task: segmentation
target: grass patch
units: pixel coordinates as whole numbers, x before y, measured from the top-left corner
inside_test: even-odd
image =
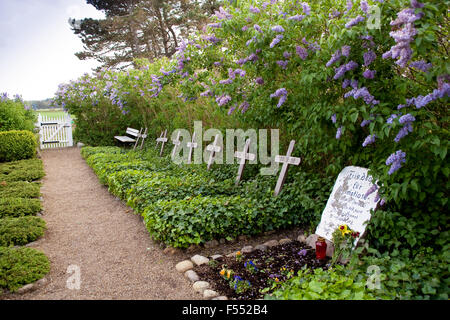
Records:
[[[44,277],[50,270],[50,263],[45,254],[35,249],[24,247],[20,248],[0,247],[0,288],[7,289],[14,293],[18,289],[27,284],[32,283]]]
[[[7,217],[7,218],[0,219],[0,246],[5,246],[3,247],[18,245],[24,245],[28,243],[36,240],[40,237],[43,236],[46,228],[46,224],[44,220],[38,217],[32,216],[27,216],[25,217],[11,218]]]

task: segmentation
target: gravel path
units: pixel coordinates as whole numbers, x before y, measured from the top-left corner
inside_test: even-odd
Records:
[[[152,241],[140,217],[132,213],[130,209],[109,193],[106,187],[102,186],[95,175],[82,158],[78,148],[42,151],[42,155],[46,174],[41,191],[43,195],[44,218],[48,229],[44,237],[30,245],[41,250],[49,257],[51,264],[51,271],[46,277],[49,281],[45,286],[32,292],[21,295],[13,295],[8,299],[153,299],[197,299],[201,297],[194,293],[189,282],[180,274],[175,271],[175,265],[187,256],[184,252],[173,255],[165,254],[158,244]],[[67,288],[67,281],[74,274],[66,272],[70,265],[76,265],[80,268],[81,278],[81,285],[79,290]]]

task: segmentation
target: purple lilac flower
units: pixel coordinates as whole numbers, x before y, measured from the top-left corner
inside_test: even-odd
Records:
[[[259,77],[255,79],[255,82],[260,85],[263,85],[264,83],[264,82],[263,78]]]
[[[310,15],[311,10],[309,4],[304,2],[301,3],[303,11],[307,16]]]
[[[351,0],[347,0],[346,5],[346,12],[345,10],[344,15],[348,14],[351,9],[352,9],[353,5],[353,1]]]
[[[392,114],[386,121],[386,123],[391,124],[393,123],[394,119],[398,118],[399,115],[397,114]]]
[[[1,102],[3,102],[7,100],[8,100],[8,94],[5,92],[4,91],[1,95],[0,100],[1,98]]]
[[[272,48],[276,45],[283,39],[283,35],[279,34],[281,35],[277,35],[272,41],[270,45],[270,48]]]
[[[252,43],[254,39],[252,39],[254,38],[250,39],[246,42],[246,46],[248,46]]]
[[[379,204],[381,205],[379,206],[384,206],[384,205],[386,202],[385,198],[382,198]]]
[[[340,138],[342,134],[342,126],[338,128],[336,134],[336,139],[340,139]]]
[[[401,150],[399,150],[394,153],[390,155],[386,161],[386,165],[391,165],[391,166],[388,172],[389,175],[393,174],[396,171],[401,168],[401,164],[406,162],[405,156],[406,158],[406,153]]]
[[[283,52],[283,56],[285,59],[289,59],[291,57],[291,53],[287,51],[285,51]]]
[[[399,131],[397,135],[394,140],[397,143],[404,137],[409,134],[409,133],[413,131],[413,128],[411,123],[406,123]]]
[[[346,45],[342,47],[341,50],[342,55],[346,57],[349,57],[350,53],[351,47],[347,45]]]
[[[424,6],[424,4],[422,3],[420,3],[416,0],[411,0],[410,5],[411,3],[411,7],[416,9],[419,8],[423,8]]]
[[[261,33],[262,33],[262,30],[260,26],[256,24],[255,23],[254,28],[255,30]]]
[[[336,123],[337,119],[336,116],[337,118],[336,114],[333,114],[331,117],[332,122],[335,123]]]
[[[283,68],[281,69],[285,69],[287,68],[287,64],[290,62],[287,60],[280,60],[276,61],[277,64]]]
[[[214,28],[220,28],[222,25],[221,21],[220,23],[212,23],[208,24],[209,27]]]
[[[360,126],[363,127],[364,127],[372,122],[372,120],[366,120],[366,119],[362,121]]]
[[[221,40],[222,42],[222,40],[218,38],[214,35],[210,35],[208,36],[204,36],[203,38],[208,41],[213,42],[211,43],[216,44],[220,42]]]
[[[365,70],[363,74],[364,78],[369,79],[373,79],[375,75],[376,71],[375,70],[371,70],[367,69],[368,70]]]
[[[301,249],[303,250],[300,250],[297,254],[301,256],[306,256],[307,252],[307,250],[305,249]]]
[[[239,111],[240,109],[242,113],[245,113],[246,111],[249,107],[250,106],[248,102],[246,101],[242,102],[239,106]]]
[[[278,103],[277,105],[278,109],[286,101],[287,97],[287,90],[284,88],[279,88],[281,89],[277,89],[276,92],[270,95],[270,98],[278,97],[280,98]]]
[[[297,45],[296,48],[296,52],[299,57],[303,60],[305,60],[307,58],[308,54],[307,50],[304,47],[300,46]]]
[[[329,67],[340,59],[342,55],[342,53],[340,49],[336,50],[338,51],[335,51],[330,59],[326,64],[326,67]]]
[[[424,72],[427,72],[432,66],[432,64],[430,63],[426,63],[425,61],[421,60],[417,61],[415,61],[410,63],[409,66],[413,68],[415,68]]]
[[[303,20],[305,16],[303,15],[296,15],[292,16],[286,19],[289,20],[301,21]]]
[[[390,32],[390,36],[394,39],[396,43],[390,50],[386,52],[382,55],[383,59],[389,59],[387,58],[398,59],[395,63],[401,67],[405,68],[412,55],[412,50],[409,44],[414,40],[414,36],[418,33],[414,27],[414,22],[422,17],[421,15],[415,14],[414,9],[408,8],[398,13],[396,19],[390,23],[393,26],[400,26],[402,27],[398,30]]]
[[[368,136],[367,136],[362,145],[364,147],[365,147],[370,144],[374,143],[377,136],[375,135],[370,135]]]
[[[216,17],[220,20],[229,20],[233,18],[233,16],[224,10],[223,7],[220,7],[218,12],[216,9],[214,12]]]
[[[410,114],[408,114],[401,116],[399,119],[399,123],[403,124],[410,123],[414,122],[416,120],[415,117]]]
[[[220,107],[221,106],[222,106],[226,104],[230,101],[231,101],[231,97],[228,95],[223,94],[223,95],[217,98],[216,101]]]
[[[214,66],[221,66],[222,64],[223,63],[216,61],[218,62],[214,62]]]
[[[374,51],[370,50],[369,51],[364,53],[363,57],[364,61],[364,66],[368,66],[376,59],[376,55]]]
[[[232,105],[234,106],[231,106],[228,112],[228,115],[231,115],[236,108],[236,105]]]
[[[341,78],[346,72],[354,70],[358,65],[356,62],[352,61],[350,61],[350,62],[335,69],[336,73],[334,77],[335,80]]]
[[[348,23],[344,26],[348,29],[352,27],[365,20],[365,18],[361,16],[357,16],[357,17],[348,22]]]
[[[204,97],[209,96],[213,95],[212,94],[211,89],[210,91],[209,89],[205,91],[201,93],[200,92],[200,96]]]
[[[245,32],[246,31],[248,30],[248,26],[244,25],[246,26],[243,26],[241,30]]]
[[[271,31],[272,29],[272,31],[280,33],[285,32],[284,28],[282,26],[278,25],[273,27],[272,27]]]
[[[362,11],[367,14],[368,14],[369,6],[367,1],[364,0],[360,2],[360,6]]]
[[[229,84],[233,83],[233,79],[227,78],[229,79],[221,80],[218,82],[221,84]]]
[[[250,4],[249,11],[255,14],[260,13],[260,9],[252,6]]]
[[[338,18],[341,14],[342,13],[336,10],[333,11],[333,12],[329,14],[329,18],[331,19],[336,18]]]
[[[378,190],[378,186],[375,184],[373,184],[367,191],[364,196],[366,198],[371,194]]]

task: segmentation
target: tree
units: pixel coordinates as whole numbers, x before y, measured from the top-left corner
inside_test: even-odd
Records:
[[[189,1],[185,0],[130,0],[126,1],[108,0],[87,0],[87,3],[93,5],[97,10],[101,10],[105,13],[106,19],[93,19],[87,18],[79,21],[71,20],[72,30],[81,38],[85,50],[75,54],[80,60],[95,59],[102,63],[102,67],[120,69],[131,65],[134,59],[141,58],[146,58],[151,61],[162,56],[170,57],[175,53],[179,40],[201,29],[209,15],[220,5],[220,1],[214,0]]]

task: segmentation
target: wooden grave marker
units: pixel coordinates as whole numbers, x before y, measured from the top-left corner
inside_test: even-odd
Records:
[[[208,145],[206,149],[208,151],[210,151],[210,155],[207,166],[207,170],[209,170],[214,160],[214,158],[215,154],[220,152],[222,149],[218,144],[219,134],[216,134],[213,144]]]
[[[241,179],[244,168],[247,160],[251,161],[255,160],[256,156],[257,155],[248,152],[250,146],[251,140],[252,139],[247,139],[244,148],[242,152],[238,151],[235,152],[235,157],[240,159],[240,163],[238,171],[238,176],[237,174],[235,185],[237,186],[239,183]]]
[[[180,129],[177,134],[177,136],[175,140],[172,140],[172,142],[174,145],[173,151],[172,152],[171,157],[173,160],[176,154],[177,148],[177,147],[181,145],[180,136]]]
[[[198,147],[198,143],[195,142],[196,136],[196,132],[194,131],[191,142],[187,142],[187,146],[189,149],[189,151],[187,163],[190,164],[192,160],[192,155],[193,149],[197,148]]]
[[[164,145],[168,140],[167,137],[167,128],[163,133],[162,131],[160,137],[156,139],[157,143],[157,147],[160,142],[162,143],[161,147],[160,156],[162,156]]]
[[[299,165],[301,161],[301,158],[295,157],[291,157],[291,155],[293,151],[295,143],[295,140],[291,140],[288,149],[286,156],[277,155],[275,158],[275,162],[282,163],[283,163],[277,183],[275,188],[274,195],[277,196],[280,192],[285,181],[289,165]]]

